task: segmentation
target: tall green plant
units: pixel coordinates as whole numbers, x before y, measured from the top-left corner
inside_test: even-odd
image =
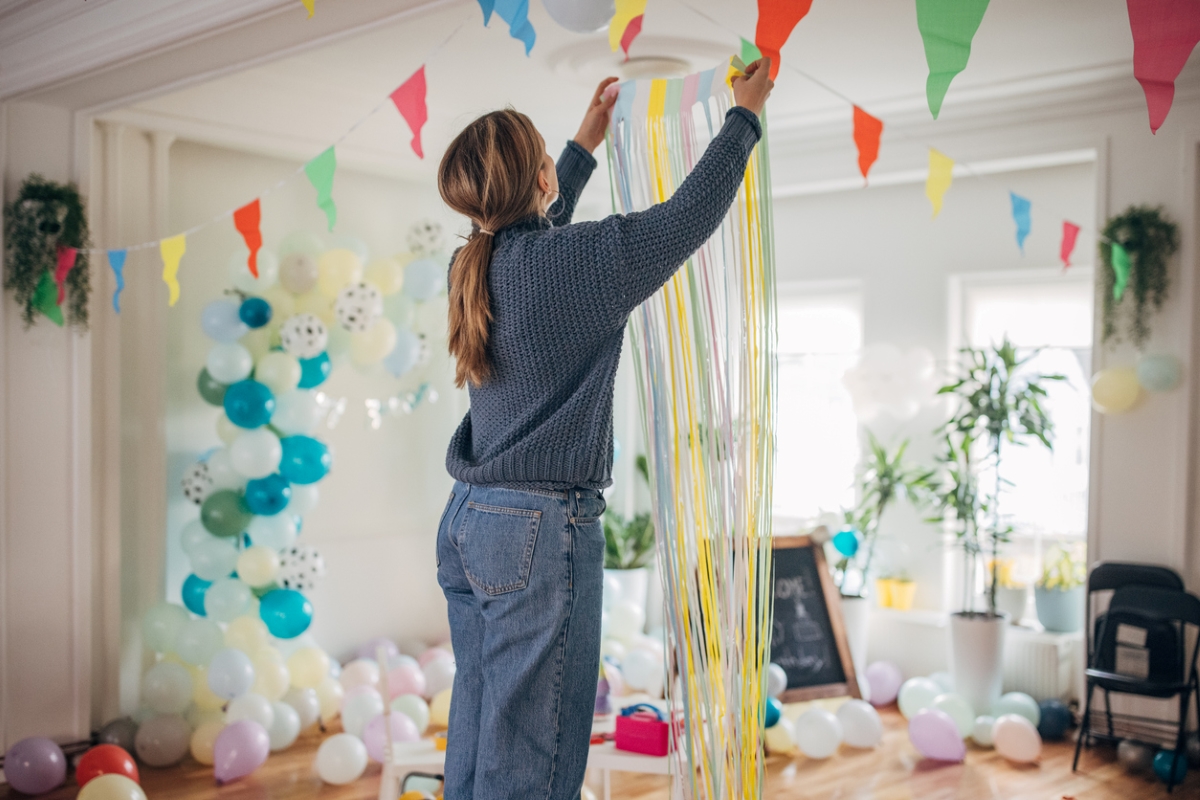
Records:
[[[988,589],[988,612],[995,616],[999,547],[1009,539],[1012,528],[1001,523],[1000,499],[1004,483],[1000,467],[1006,447],[1037,443],[1052,450],[1053,422],[1042,404],[1047,394],[1043,383],[1066,380],[1064,375],[1038,373],[1024,374],[1022,369],[1038,352],[1019,358],[1016,348],[1006,337],[1000,345],[987,349],[963,348],[961,373],[951,382],[939,389],[939,394],[952,395],[957,401],[953,415],[938,431],[942,438],[942,451],[939,456],[941,474],[934,496],[935,513],[930,520],[953,523],[957,542],[963,549],[967,565],[964,587],[964,610],[973,611],[973,585],[980,558],[988,550],[992,566]],[[981,473],[991,469],[995,481],[989,493],[981,484]]]

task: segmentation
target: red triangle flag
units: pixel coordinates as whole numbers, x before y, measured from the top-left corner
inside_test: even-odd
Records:
[[[758,0],[758,8],[759,14],[756,28],[755,43],[764,57],[771,59],[770,76],[773,81],[776,77],[780,66],[780,49],[787,41],[796,25],[809,12],[813,0]]]
[[[882,121],[866,112],[858,106],[853,107],[853,136],[858,152],[858,164],[865,183],[871,166],[877,159],[883,125]]]
[[[1151,131],[1156,132],[1163,123],[1172,105],[1175,89],[1175,81],[1200,39],[1200,4],[1193,0],[1127,0],[1128,15],[1134,44],[1134,75],[1141,85],[1145,94]]]
[[[1071,266],[1070,258],[1075,246],[1080,227],[1068,221],[1064,220],[1060,248],[1060,259],[1065,269]]]
[[[249,251],[248,266],[250,272],[256,279],[258,276],[257,255],[262,246],[262,237],[260,229],[261,214],[260,201],[256,199],[235,211],[233,217],[235,226],[243,238]]]
[[[69,272],[75,266],[78,252],[76,248],[59,244],[56,248],[56,267],[54,278],[57,288],[57,304],[61,305],[65,298],[66,291],[65,282]]]
[[[411,144],[414,151],[420,158],[424,158],[420,136],[421,130],[427,119],[425,68],[423,64],[419,69],[395,90],[390,96],[398,111],[408,125],[413,134]]]

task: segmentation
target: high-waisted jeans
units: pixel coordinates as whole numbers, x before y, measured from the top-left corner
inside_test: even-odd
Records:
[[[445,800],[578,800],[585,774],[599,668],[602,604],[604,539],[600,517],[606,505],[598,491],[583,489],[549,492],[474,486],[457,482],[439,525],[437,547],[438,579],[446,597],[457,670],[453,688],[445,766]]]

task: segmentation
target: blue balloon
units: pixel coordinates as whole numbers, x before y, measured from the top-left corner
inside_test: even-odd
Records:
[[[331,360],[326,352],[322,352],[318,355],[309,359],[298,359],[303,372],[297,388],[308,389],[318,386],[326,380],[330,374],[332,369]]]
[[[331,457],[327,445],[309,436],[297,435],[281,439],[282,453],[280,468],[281,475],[293,484],[311,484],[320,480],[328,473],[331,463]]]
[[[395,377],[401,377],[412,369],[418,362],[421,352],[421,338],[406,328],[396,328],[396,343],[393,349],[383,360],[384,367]]]
[[[290,483],[281,475],[273,474],[264,478],[248,480],[244,496],[246,507],[254,514],[260,516],[271,516],[279,513],[288,505],[291,495]]]
[[[183,584],[181,592],[184,606],[190,611],[202,617],[206,615],[204,604],[204,597],[212,582],[204,580],[193,574],[189,574]]]
[[[1044,741],[1058,741],[1063,739],[1072,722],[1072,716],[1070,710],[1060,700],[1050,699],[1039,702],[1040,717],[1037,729]]]
[[[240,320],[250,328],[261,328],[271,320],[272,314],[272,308],[266,300],[256,297],[250,297],[241,304],[238,312]]]
[[[778,723],[782,716],[783,709],[782,704],[777,698],[769,697],[766,702],[765,717],[765,727],[770,728],[774,726]]]
[[[859,546],[859,539],[857,533],[851,529],[845,529],[832,536],[832,542],[834,547],[838,552],[847,557],[852,557],[857,553]]]
[[[290,589],[275,589],[260,597],[260,616],[272,635],[281,639],[290,639],[300,635],[310,626],[313,614],[313,606],[300,592]]]
[[[265,385],[253,380],[243,380],[229,386],[225,394],[223,405],[227,416],[231,422],[240,427],[250,429],[257,428],[268,423],[275,410],[275,401],[272,391]]]
[[[405,270],[403,286],[403,293],[415,300],[422,301],[430,299],[445,287],[447,271],[444,266],[429,258],[422,258],[408,264]]]
[[[1177,759],[1174,758],[1176,752],[1169,750],[1160,750],[1155,756],[1153,762],[1153,770],[1162,782],[1171,782],[1171,770],[1174,765],[1174,779],[1173,783],[1177,784],[1183,781],[1187,772],[1187,759],[1186,754],[1181,753]]]
[[[238,306],[233,301],[221,299],[212,301],[205,306],[201,315],[201,327],[205,334],[216,341],[227,343],[235,342],[247,333],[249,329],[239,316]]]

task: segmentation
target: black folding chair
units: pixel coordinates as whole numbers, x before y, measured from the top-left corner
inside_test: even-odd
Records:
[[[1200,652],[1200,635],[1191,649],[1190,659],[1186,658],[1188,625],[1200,628],[1200,599],[1178,588],[1130,584],[1116,589],[1106,612],[1098,622],[1095,640],[1090,647],[1089,665],[1086,671],[1087,699],[1073,764],[1074,771],[1085,738],[1116,739],[1110,702],[1111,692],[1159,698],[1179,697],[1179,719],[1175,735],[1174,759],[1186,758],[1186,729],[1191,699],[1195,696],[1197,711],[1200,715],[1200,678],[1197,673],[1197,657]],[[1091,706],[1096,686],[1105,691],[1108,735],[1091,731]],[[1121,648],[1137,656],[1122,665]],[[1173,760],[1168,790],[1173,789],[1177,761]]]

